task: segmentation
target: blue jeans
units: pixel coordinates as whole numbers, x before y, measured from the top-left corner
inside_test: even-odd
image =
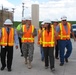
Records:
[[[71,55],[72,51],[72,44],[70,40],[59,40],[59,44],[60,56],[60,62],[64,64],[64,59],[69,57]],[[65,47],[67,50],[65,54]]]
[[[44,53],[43,48],[40,44],[40,48],[41,58],[42,62],[44,59]]]

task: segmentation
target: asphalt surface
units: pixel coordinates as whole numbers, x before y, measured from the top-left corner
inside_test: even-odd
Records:
[[[55,59],[55,71],[53,72],[51,72],[50,68],[46,69],[45,70],[44,64],[45,63],[41,61],[40,52],[39,46],[37,44],[37,38],[35,38],[36,41],[34,46],[35,46],[34,52],[34,56],[32,64],[32,69],[28,69],[27,66],[28,65],[25,65],[24,61],[24,57],[21,57],[20,54],[20,48],[17,49],[17,51],[14,47],[13,63],[12,66],[12,71],[10,72],[7,71],[7,68],[4,69],[4,71],[0,71],[0,75],[76,75],[76,41],[75,43],[73,39],[70,41],[72,41],[73,49],[72,53],[69,59],[69,62],[64,64],[64,66],[59,66],[59,62],[60,64],[59,60]],[[1,64],[0,62],[0,66],[1,68]]]

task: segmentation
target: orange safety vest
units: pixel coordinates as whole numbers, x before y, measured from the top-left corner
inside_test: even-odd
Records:
[[[2,31],[1,44],[3,46],[8,46],[6,45],[11,46],[15,45],[14,44],[14,28],[10,28],[9,36],[6,29],[6,27],[5,29],[3,26]]]
[[[30,29],[29,27],[28,31],[26,25],[22,25],[22,29],[23,33],[26,33],[24,34],[23,35],[21,39],[22,43],[29,42],[34,42],[34,35],[33,37],[31,33],[35,32],[34,31],[34,28],[36,28],[32,25],[30,25]]]
[[[42,46],[45,47],[54,47],[55,43],[54,37],[55,39],[54,34],[54,27],[55,26],[51,25],[50,32],[48,34],[47,30],[44,30],[42,34]]]
[[[41,45],[42,43],[41,36],[40,38],[41,29],[39,29],[38,32],[38,44]]]
[[[67,33],[62,23],[59,24],[60,28],[59,37],[60,40],[69,40],[70,38],[71,29],[71,25],[68,21],[67,24]]]

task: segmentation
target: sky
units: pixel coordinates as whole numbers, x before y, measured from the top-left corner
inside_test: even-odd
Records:
[[[62,16],[66,16],[68,21],[72,20],[70,21],[76,21],[76,0],[0,0],[0,10],[3,4],[3,8],[8,8],[9,10],[7,11],[12,11],[12,8],[15,8],[14,17],[14,21],[21,21],[22,17],[22,3],[26,3],[24,5],[24,15],[25,17],[29,15],[31,15],[31,5],[34,4],[39,4],[39,20],[41,21],[45,19],[49,19],[47,18],[51,19],[52,22],[54,19],[58,19],[60,21]]]

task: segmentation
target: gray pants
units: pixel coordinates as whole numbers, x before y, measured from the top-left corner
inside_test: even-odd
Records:
[[[24,57],[25,58],[27,58],[28,56],[29,60],[30,61],[32,62],[33,58],[34,48],[34,43],[23,43],[22,45],[22,49]]]

